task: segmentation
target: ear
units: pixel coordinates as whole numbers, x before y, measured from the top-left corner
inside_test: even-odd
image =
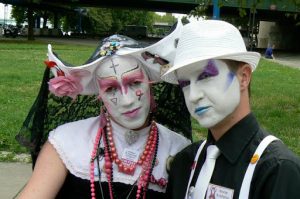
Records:
[[[239,68],[237,72],[238,78],[240,82],[240,87],[241,91],[248,90],[249,85],[251,80],[252,74],[252,70],[250,65],[245,63],[240,63]]]

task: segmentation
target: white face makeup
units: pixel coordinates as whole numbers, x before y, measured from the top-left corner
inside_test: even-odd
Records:
[[[206,128],[211,128],[220,122],[235,110],[240,101],[240,91],[239,82],[235,74],[230,71],[226,63],[220,60],[209,60],[203,62],[192,64],[177,70],[177,76],[179,84],[183,91],[187,107],[192,116],[200,123],[200,125]]]
[[[148,76],[138,62],[134,58],[128,57],[113,56],[106,59],[96,71],[96,76],[99,87],[99,94],[108,112],[116,123],[129,129],[137,129],[143,126],[149,113],[150,107],[150,90]]]

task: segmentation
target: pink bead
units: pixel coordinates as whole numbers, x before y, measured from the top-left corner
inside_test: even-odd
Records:
[[[149,176],[150,172],[148,169],[146,172],[145,170],[145,175],[148,176]]]
[[[107,176],[108,183],[109,182],[111,181],[111,176]]]
[[[123,170],[126,174],[128,172],[128,168],[126,167],[125,166]]]
[[[101,132],[100,132],[96,135],[96,139],[99,141],[101,134]]]
[[[145,183],[148,179],[148,176],[144,175],[146,176],[143,176],[144,181]]]
[[[112,165],[111,162],[105,162],[105,167],[106,169],[111,168]]]

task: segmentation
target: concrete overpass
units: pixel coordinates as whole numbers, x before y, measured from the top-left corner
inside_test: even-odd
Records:
[[[177,13],[188,13],[199,4],[199,0],[103,0],[99,1],[91,0],[0,0],[1,3],[7,4],[23,6],[31,6],[36,8],[47,9],[54,9],[58,8],[63,9],[73,9],[77,7],[108,7],[131,8],[143,9],[147,10],[168,12]],[[300,10],[295,4],[288,0],[278,1],[274,4],[272,0],[266,0],[256,3],[257,0],[241,0],[231,1],[219,0],[219,5],[224,12],[232,11],[232,9],[241,8],[249,9],[254,7],[262,13],[269,12],[275,13],[282,12],[299,12]],[[212,3],[209,3],[209,7],[212,7]],[[208,1],[203,0],[204,3]]]
[[[293,14],[300,12],[300,8],[289,0],[276,1],[276,3],[272,0],[266,0],[255,3],[259,0],[238,0],[232,1],[218,0],[219,4],[221,18],[228,17],[239,18],[239,8],[243,8],[246,13],[246,19],[248,19],[247,36],[249,41],[253,41],[259,44],[262,44],[257,47],[265,48],[270,43],[277,43],[277,48],[288,49],[296,49],[300,50],[300,43],[299,38],[300,32],[299,27],[295,27],[296,21],[292,18],[287,18],[286,13]],[[156,11],[187,14],[199,4],[199,0],[103,0],[99,1],[93,0],[0,0],[2,3],[20,6],[29,7],[33,9],[48,10],[56,12],[75,12],[76,8],[81,7],[102,7],[119,8],[142,9],[152,11]],[[260,32],[260,21],[267,22],[276,22],[275,26],[271,24],[264,25],[269,28],[262,29],[263,32]],[[212,16],[213,12],[213,5],[210,3],[206,12],[206,16]],[[212,2],[213,1],[203,0],[202,2]]]

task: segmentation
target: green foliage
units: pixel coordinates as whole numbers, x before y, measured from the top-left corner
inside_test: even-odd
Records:
[[[189,21],[187,17],[188,16],[184,16],[182,19],[182,23],[185,24],[189,23]]]
[[[87,16],[89,17],[92,27],[93,27],[91,31],[94,33],[110,32],[112,25],[112,16],[111,11],[112,10],[103,8],[104,9],[94,8],[90,8],[89,10],[88,8],[88,12]]]
[[[200,17],[204,17],[206,14],[206,10],[207,12],[208,7],[211,3],[211,0],[197,0],[198,6],[196,6],[193,10],[192,9],[188,15],[191,17],[196,17],[194,18],[199,19]]]
[[[11,17],[15,19],[17,24],[18,25],[19,25],[27,21],[27,9],[23,7],[16,6],[12,6]]]
[[[164,23],[168,23],[168,25],[172,25],[177,21],[176,17],[173,16],[172,13],[167,13],[164,15],[159,15],[155,13],[154,14],[154,20],[155,22]]]
[[[112,19],[113,23],[112,22],[112,27],[111,31],[114,32],[120,32],[126,24],[127,25],[131,25],[146,26],[150,29],[152,29],[152,27],[154,20],[154,16],[153,12],[142,11],[132,10],[118,9],[114,9],[112,10],[111,11],[112,15]]]
[[[82,29],[89,33],[96,34],[107,35],[117,33],[123,29],[125,25],[141,25],[146,26],[150,29],[152,29],[152,25],[154,20],[154,13],[152,12],[139,11],[131,10],[119,9],[97,8],[88,8],[86,16],[82,16]],[[62,23],[64,31],[71,30],[76,30],[78,23],[78,16],[74,17],[74,15],[70,15],[63,17]]]
[[[111,34],[120,32],[126,25],[132,25],[147,26],[150,31],[152,30],[153,26],[155,13],[151,12],[138,10],[120,9],[96,8],[88,8],[86,13],[79,14],[78,12],[70,13],[60,13],[60,21],[63,31],[73,31],[77,32],[80,31],[78,26],[80,18],[81,20],[81,30],[93,34]],[[27,9],[22,7],[13,6],[12,13],[12,17],[16,20],[19,25],[27,21]],[[43,17],[44,21],[44,28],[48,19],[53,23],[53,13],[49,11],[34,10],[34,17]],[[174,20],[171,14],[166,16],[166,20],[170,21]]]
[[[28,22],[27,13],[28,15],[28,8],[23,7],[19,6],[12,6],[12,8],[11,17],[15,19],[18,26],[19,25],[20,25],[24,23],[24,22]],[[42,17],[44,19],[43,23],[43,27],[45,28],[48,20],[50,17],[53,17],[53,13],[46,10],[35,10],[34,12],[34,16],[37,17]]]

